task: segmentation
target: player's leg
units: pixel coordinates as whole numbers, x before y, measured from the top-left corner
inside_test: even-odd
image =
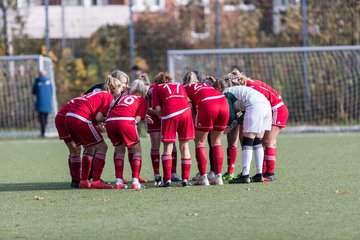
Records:
[[[235,176],[235,165],[238,152],[239,132],[239,126],[235,127],[231,130],[231,131],[227,133],[227,144],[228,142],[227,151],[227,164],[228,168],[226,173],[223,176],[223,180],[228,180],[226,181],[232,180]]]
[[[190,172],[192,159],[191,158],[189,147],[189,143],[188,140],[183,140],[179,139],[179,144],[181,155],[181,160],[182,178],[182,185],[185,187],[187,187],[191,185],[189,181],[190,177]]]
[[[180,177],[177,174],[177,151],[176,144],[174,144],[172,154],[172,181],[175,182],[181,181]]]
[[[118,189],[127,188],[127,186],[124,180],[123,173],[124,169],[124,165],[125,153],[126,152],[125,147],[123,144],[119,144],[121,145],[116,146],[114,152],[114,162],[115,172],[116,182],[115,182],[117,190]]]
[[[262,175],[263,166],[264,152],[262,140],[264,133],[259,133],[261,134],[256,134],[253,143],[253,147],[255,159],[256,169],[256,173],[255,175],[251,177],[251,181],[254,182],[263,182],[263,173]]]
[[[195,148],[196,146],[195,152],[195,156],[197,161],[198,169],[200,174],[200,178],[196,181],[196,185],[209,185],[209,181],[207,177],[206,171],[207,165],[207,156],[206,145],[205,145],[207,140],[208,132],[205,131],[195,130]]]
[[[164,148],[163,153],[161,157],[163,169],[164,186],[163,184],[162,186],[166,187],[170,187],[171,185],[171,177],[172,161],[172,157],[171,155],[173,147],[174,142],[164,142],[163,144]]]
[[[222,131],[212,130],[210,134],[211,138],[211,147],[213,155],[214,163],[214,169],[215,177],[209,182],[212,184],[219,185],[223,185],[222,176],[221,177],[222,172],[222,168],[224,160],[224,155],[221,143],[222,135],[223,137],[223,129]]]
[[[277,151],[276,142],[277,136],[278,136],[281,130],[281,128],[273,125],[271,131],[266,131],[263,139],[264,151],[264,164],[263,171],[265,179],[270,181],[275,180],[275,176],[276,158],[276,149]]]
[[[144,188],[144,186],[140,184],[139,179],[141,169],[142,163],[141,165],[142,157],[140,141],[133,146],[129,147],[132,151],[134,154],[133,153],[133,158],[131,162],[132,178],[132,183],[131,188],[134,189],[139,189]]]
[[[149,132],[151,143],[151,149],[150,154],[152,165],[154,176],[154,185],[159,185],[163,182],[162,181],[160,174],[160,151],[159,153],[160,145],[160,132],[158,131],[156,132]]]
[[[111,189],[113,186],[105,183],[100,180],[105,164],[106,153],[108,148],[107,144],[103,141],[93,146],[96,152],[93,159],[94,164],[93,165],[93,180],[91,184],[91,188]]]
[[[77,146],[74,141],[72,141],[68,142],[64,140],[65,143],[68,148],[69,151],[68,164],[72,180],[71,187],[74,188],[78,188],[81,178],[81,146]]]

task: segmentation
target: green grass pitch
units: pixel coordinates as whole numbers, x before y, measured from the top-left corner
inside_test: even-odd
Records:
[[[150,183],[145,190],[137,191],[131,189],[121,190],[74,190],[69,188],[66,145],[56,139],[0,140],[0,239],[120,239],[124,240],[157,239],[175,240],[180,239],[251,239],[255,240],[266,239],[360,239],[360,133],[343,134],[282,134],[278,139],[278,151],[277,180],[270,183],[253,183],[249,184],[182,188],[179,184],[169,189],[154,188]],[[149,138],[142,138],[143,156],[143,168],[141,176],[152,180],[152,171],[149,155]],[[103,179],[114,181],[114,171],[112,159],[112,147],[109,148]],[[125,167],[125,177],[130,181],[130,168],[127,161]],[[196,163],[193,152],[192,177],[196,172]],[[236,168],[239,173],[241,166],[241,155],[239,155]],[[36,196],[44,199],[35,200]],[[252,174],[255,168],[253,162]]]

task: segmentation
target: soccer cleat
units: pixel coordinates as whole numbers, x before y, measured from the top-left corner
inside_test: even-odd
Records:
[[[210,179],[210,184],[213,185],[224,185],[221,174],[217,174],[211,181]]]
[[[160,186],[162,183],[162,177],[160,175],[156,174],[154,177],[154,185],[156,186]]]
[[[87,180],[82,180],[81,182],[80,180],[79,187],[81,189],[86,189],[91,187],[91,183]]]
[[[79,188],[80,182],[81,181],[72,180],[71,184],[71,188]]]
[[[190,187],[192,184],[187,180],[183,180],[182,182],[182,186],[185,187]]]
[[[191,179],[194,181],[198,181],[199,180],[201,176],[199,172]]]
[[[93,181],[91,184],[90,188],[93,189],[112,189],[113,187],[112,185],[108,184],[105,183],[100,180],[96,181]]]
[[[253,176],[250,178],[251,182],[263,182],[264,181],[262,173],[258,173],[260,174],[257,174]]]
[[[201,176],[195,183],[195,185],[199,185],[208,186],[210,185],[209,181],[207,177],[207,174],[205,174]]]
[[[145,187],[143,184],[139,183],[132,183],[131,188],[134,189],[139,190],[140,189],[144,189]]]
[[[272,181],[276,180],[276,177],[274,173],[265,173],[263,176],[265,182]]]
[[[170,179],[174,182],[178,182],[182,180],[180,178],[176,173],[172,173],[172,179]]]
[[[147,183],[148,181],[148,180],[140,177],[138,178],[140,183]]]
[[[225,181],[229,181],[234,179],[235,178],[235,174],[231,174],[227,172],[222,176],[222,179]]]
[[[213,180],[216,176],[215,172],[211,171],[210,171],[207,176],[208,180],[211,181]]]
[[[164,182],[160,185],[158,186],[160,187],[164,187],[169,188],[173,185],[172,184],[171,180],[167,180],[169,181]]]
[[[229,181],[230,184],[235,184],[246,183],[250,183],[250,179],[249,175],[241,175]]]
[[[128,184],[128,181],[124,179],[123,178],[123,183],[126,184]]]
[[[123,180],[121,178],[117,178],[116,181],[115,185],[116,189],[124,189],[128,188],[127,184],[125,184]]]

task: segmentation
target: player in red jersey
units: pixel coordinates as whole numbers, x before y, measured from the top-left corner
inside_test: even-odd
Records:
[[[127,188],[127,185],[123,181],[123,165],[125,153],[125,147],[132,150],[133,154],[133,157],[131,161],[132,177],[132,189],[140,189],[144,187],[139,181],[139,173],[140,175],[142,157],[140,141],[137,129],[137,125],[141,120],[145,118],[147,110],[147,101],[145,97],[147,91],[145,83],[141,80],[134,80],[130,89],[129,95],[123,97],[110,109],[106,123],[106,128],[108,136],[115,147],[114,157],[116,181],[116,188]]]
[[[114,99],[119,96],[124,86],[125,80],[128,77],[125,73],[121,79],[115,78],[110,75],[106,78],[105,87],[106,91],[101,91],[90,93],[80,97],[73,99],[74,103],[66,115],[65,121],[65,125],[76,145],[82,145],[84,148],[81,164],[81,180],[79,186],[81,188],[112,188],[112,185],[103,183],[100,179],[105,163],[105,159],[107,150],[107,146],[99,130],[96,125],[100,123],[104,122],[110,105]],[[93,181],[90,183],[88,179],[92,161],[94,161],[93,177]]]
[[[81,146],[77,146],[66,128],[65,123],[65,117],[68,112],[71,108],[71,106],[75,101],[69,101],[60,109],[55,118],[55,125],[57,129],[58,133],[59,139],[64,141],[69,151],[68,162],[69,169],[70,171],[70,175],[72,179],[71,186],[73,188],[79,188],[80,179],[81,173]]]
[[[161,121],[157,114],[156,110],[154,110],[152,102],[152,94],[153,90],[157,84],[154,81],[149,87],[148,94],[147,94],[149,102],[148,109],[148,114],[153,121],[151,124],[147,124],[147,131],[150,137],[151,143],[151,148],[150,153],[152,164],[154,176],[154,185],[156,186],[161,185],[162,181],[160,174],[160,152],[159,152],[161,140],[160,135],[161,125]],[[172,153],[172,169],[171,173],[172,177],[171,180],[175,182],[182,180],[178,177],[176,168],[177,166],[177,150],[175,144]]]
[[[207,159],[206,146],[207,137],[210,131],[211,143],[211,147],[213,155],[214,164],[215,178],[210,181],[210,184],[223,185],[222,176],[223,154],[221,142],[221,138],[229,120],[229,109],[227,100],[223,94],[208,84],[204,83],[199,83],[194,72],[188,72],[184,78],[184,87],[192,103],[194,109],[196,109],[195,126],[195,134],[196,156],[199,171],[201,176],[196,183],[198,185],[209,185],[209,181],[206,172]]]
[[[272,181],[276,179],[275,177],[276,155],[276,140],[282,128],[286,127],[286,125],[289,113],[287,108],[283,101],[281,95],[274,89],[265,83],[261,81],[257,80],[253,80],[249,78],[244,74],[237,70],[234,70],[232,73],[236,78],[240,85],[245,85],[250,87],[260,92],[269,100],[272,110],[272,126],[271,131],[266,131],[262,141],[265,148],[264,151],[264,157],[263,172],[265,181]]]
[[[176,132],[178,136],[181,154],[182,178],[182,186],[190,186],[189,178],[191,165],[191,158],[188,141],[194,139],[194,127],[191,110],[186,91],[182,85],[178,83],[173,83],[171,76],[166,72],[160,72],[155,77],[155,81],[159,84],[153,89],[152,96],[153,106],[157,112],[158,116],[161,116],[161,140],[164,145],[164,150],[161,157],[164,173],[164,182],[162,186],[167,187],[171,186],[172,151],[174,143],[176,140]]]

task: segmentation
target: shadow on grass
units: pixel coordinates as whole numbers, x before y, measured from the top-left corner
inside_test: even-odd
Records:
[[[37,182],[33,183],[0,183],[0,192],[7,192],[26,191],[49,190],[66,190],[71,189],[70,186],[70,182]]]
[[[32,183],[0,183],[0,192],[7,192],[28,191],[32,191],[51,190],[67,190],[72,189],[70,186],[70,182],[34,182]],[[154,181],[150,181],[144,184],[146,189],[157,188],[159,188],[159,186],[154,186]],[[173,187],[182,187],[181,182],[173,182],[172,188]],[[132,183],[128,183],[128,187],[130,188]],[[115,187],[114,183],[110,183],[114,186],[115,189]]]

